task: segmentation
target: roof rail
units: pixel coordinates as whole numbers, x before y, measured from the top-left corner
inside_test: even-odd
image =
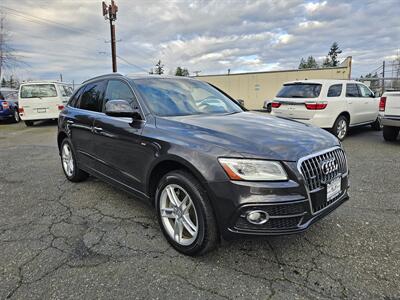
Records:
[[[81,83],[83,84],[89,81],[91,81],[95,79],[99,79],[111,76],[123,76],[123,74],[119,73],[107,73],[109,74],[105,74],[94,77],[84,81]]]

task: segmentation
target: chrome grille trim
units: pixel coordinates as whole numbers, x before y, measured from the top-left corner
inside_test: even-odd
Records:
[[[321,189],[325,183],[330,181],[340,175],[347,175],[348,170],[347,166],[347,162],[344,151],[340,147],[336,147],[330,149],[301,158],[298,163],[298,168],[303,177],[306,184],[309,192],[312,192]],[[320,163],[324,161],[330,159],[335,159],[338,163],[338,169],[326,175],[321,171]]]
[[[304,180],[311,212],[313,215],[321,212],[329,207],[336,202],[344,195],[344,191],[334,199],[325,205],[320,210],[314,211],[313,206],[311,199],[311,193],[316,192],[323,188],[323,184],[329,180],[322,172],[321,167],[320,169],[318,158],[320,161],[330,157],[333,157],[337,159],[339,164],[338,169],[335,173],[330,176],[332,179],[338,176],[344,177],[348,176],[348,168],[347,159],[345,153],[342,148],[337,146],[337,147],[330,148],[304,157],[298,160],[297,164],[297,168]]]

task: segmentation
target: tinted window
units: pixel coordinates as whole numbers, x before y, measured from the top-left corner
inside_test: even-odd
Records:
[[[219,91],[207,83],[195,80],[181,79],[152,79],[139,79],[134,81],[140,93],[145,100],[151,110],[155,115],[162,116],[192,115],[201,114],[221,114],[241,112],[242,110],[236,103]]]
[[[80,95],[81,95],[84,88],[82,87],[80,88],[73,94],[68,103],[68,105],[73,107],[77,107],[78,99],[79,101]]]
[[[278,94],[277,97],[288,98],[315,98],[319,96],[320,94],[321,89],[322,85],[320,84],[297,83],[296,83],[292,84],[285,84]]]
[[[98,82],[90,83],[86,85],[83,92],[79,102],[79,108],[92,111],[96,111],[100,112],[101,110],[102,104],[102,100],[104,92],[106,81],[100,81]]]
[[[346,87],[346,97],[359,97],[359,92],[356,84],[347,84]]]
[[[21,92],[20,97],[23,98],[36,98],[53,97],[57,97],[57,93],[56,88],[54,84],[33,84],[29,85],[23,85],[21,88]]]
[[[336,84],[331,86],[330,85],[327,96],[330,97],[339,97],[341,95],[342,89],[342,84]]]
[[[359,88],[359,90],[361,97],[372,97],[373,94],[372,93],[367,87],[361,84],[357,84],[357,85]]]
[[[112,100],[125,100],[134,107],[136,107],[137,106],[136,99],[134,95],[129,86],[125,83],[121,81],[117,80],[110,80],[108,83],[104,99],[104,106],[107,101]]]

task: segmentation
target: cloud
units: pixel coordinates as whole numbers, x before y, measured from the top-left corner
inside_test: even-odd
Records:
[[[322,59],[327,53],[332,42],[337,41],[343,51],[340,60],[351,54],[354,58],[353,75],[358,76],[369,72],[377,67],[382,60],[394,57],[398,52],[400,36],[400,7],[397,0],[365,1],[361,0],[347,1],[254,0],[137,0],[133,3],[128,0],[116,0],[119,10],[116,25],[118,43],[117,52],[125,61],[119,60],[119,72],[128,73],[148,71],[160,58],[169,73],[178,66],[186,67],[191,71],[201,70],[203,74],[214,74],[230,72],[258,71],[296,68],[301,58],[311,55]],[[26,78],[57,78],[61,72],[67,81],[81,81],[93,75],[110,72],[111,66],[108,24],[101,15],[101,7],[98,1],[68,1],[2,0],[1,5],[16,10],[2,9],[7,18],[7,30],[11,33],[13,46],[31,66],[13,71]]]

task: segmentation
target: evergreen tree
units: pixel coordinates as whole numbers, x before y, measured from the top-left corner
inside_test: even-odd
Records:
[[[161,60],[159,60],[155,66],[154,74],[156,74],[160,75],[164,74],[164,66],[161,62]]]
[[[342,49],[341,51],[337,42],[334,42],[331,47],[329,53],[328,51],[328,56],[331,63],[331,66],[334,67],[338,66],[339,62],[337,56],[342,53]]]
[[[175,76],[183,76],[182,73],[182,68],[181,67],[177,67],[176,71],[175,72]]]
[[[302,59],[301,57],[300,65],[299,63],[298,69],[306,69],[306,62],[303,57]]]
[[[189,71],[185,68],[177,67],[176,71],[175,72],[175,76],[189,76]]]
[[[309,69],[318,68],[319,66],[314,57],[313,56],[309,56],[307,59],[307,62],[303,57],[301,60],[298,68],[301,69]]]

